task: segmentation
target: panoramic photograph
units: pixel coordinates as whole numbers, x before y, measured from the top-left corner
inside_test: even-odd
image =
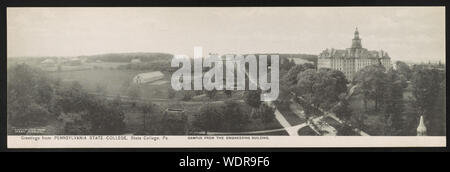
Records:
[[[446,136],[446,96],[445,7],[217,7],[158,7],[108,8],[104,7],[30,8],[7,7],[7,132],[9,136],[70,135],[100,135],[203,136]]]

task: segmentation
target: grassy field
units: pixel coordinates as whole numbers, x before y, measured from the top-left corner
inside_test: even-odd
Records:
[[[91,68],[108,69],[117,68],[118,66],[128,64],[128,63],[111,62],[102,62],[100,63],[86,63],[84,64],[91,67]]]
[[[298,134],[301,136],[318,136],[318,134],[312,129],[308,126],[304,127],[299,130],[298,129]]]
[[[105,94],[114,96],[118,95],[123,96],[128,96],[129,92],[129,88],[132,84],[132,78],[138,74],[151,71],[142,71],[120,70],[98,69],[92,69],[90,70],[71,71],[55,72],[50,72],[49,75],[55,78],[60,78],[64,82],[68,82],[77,81],[89,92],[97,92],[97,88],[99,87],[105,90]],[[166,82],[159,85],[145,84],[137,85],[139,97],[148,99],[153,98],[167,98],[168,87],[170,87],[170,82]],[[166,80],[168,81],[167,76]]]

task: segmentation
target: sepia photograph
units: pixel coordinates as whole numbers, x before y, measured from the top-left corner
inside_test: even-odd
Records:
[[[8,143],[9,148],[134,147],[377,147],[446,146],[446,49],[445,6],[377,6],[373,7],[7,7],[6,107]]]

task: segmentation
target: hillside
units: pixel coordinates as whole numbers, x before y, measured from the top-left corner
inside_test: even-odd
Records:
[[[169,61],[171,60],[173,56],[172,54],[164,53],[151,53],[137,52],[135,53],[112,53],[95,55],[83,56],[78,56],[81,58],[86,58],[87,62],[100,60],[104,62],[129,62],[133,59],[139,59],[143,62],[164,61]]]

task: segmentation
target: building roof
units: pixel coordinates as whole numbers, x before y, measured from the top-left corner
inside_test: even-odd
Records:
[[[352,46],[351,48],[343,49],[332,49],[334,48],[324,50],[320,53],[319,58],[390,58],[387,52],[386,52],[382,50],[377,51],[375,50],[368,50],[362,47],[359,36],[359,33],[357,29],[356,29],[355,33],[354,38],[352,41]]]
[[[139,74],[134,77],[138,77],[138,76],[143,78],[147,78],[160,77],[164,75],[162,72],[158,71],[153,71],[155,72],[141,73]]]
[[[41,63],[45,64],[56,63],[56,61],[52,59],[46,59],[41,62]]]
[[[288,58],[293,60],[295,64],[301,64],[308,63],[312,63],[314,62],[310,61],[300,58]]]
[[[76,57],[72,58],[71,57],[69,61],[75,62],[76,61],[81,61],[80,58]]]
[[[382,50],[377,51],[375,50],[368,50],[364,48],[349,48],[342,50],[344,49],[335,49],[331,48],[333,49],[328,49],[324,50],[320,53],[319,57],[324,58],[330,57],[339,58],[390,58],[387,52],[386,52]]]

